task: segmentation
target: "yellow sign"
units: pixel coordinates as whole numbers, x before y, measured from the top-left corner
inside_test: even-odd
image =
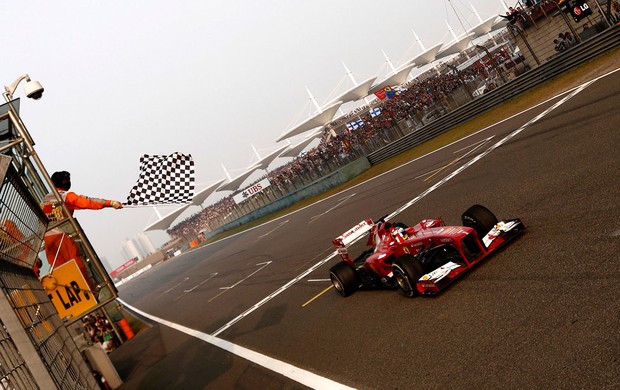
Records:
[[[48,296],[57,310],[60,318],[66,318],[79,317],[89,309],[97,305],[97,301],[91,291],[75,260],[71,260],[53,270],[53,272],[41,278],[42,284]]]

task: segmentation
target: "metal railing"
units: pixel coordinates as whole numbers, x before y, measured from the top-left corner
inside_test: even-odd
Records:
[[[14,168],[9,165],[6,170],[7,173],[0,187],[0,260],[8,261],[20,266],[32,268],[39,253],[47,225],[47,220],[40,207],[34,200],[18,176]],[[8,165],[11,159],[1,155],[0,164]]]
[[[0,288],[7,298],[22,326],[26,331],[43,362],[56,387],[60,389],[94,389],[98,387],[89,368],[46,294],[40,282],[24,271],[24,268],[0,262]],[[23,362],[2,353],[0,357],[0,367],[17,374],[5,376],[10,386],[1,388],[14,389],[35,389],[40,388],[41,382],[34,386],[32,375]]]
[[[620,45],[620,26],[614,26],[587,40],[560,55],[525,73],[521,76],[493,90],[449,113],[427,125],[403,137],[368,155],[367,157],[371,165],[380,163],[415,146],[419,145],[449,130],[454,127],[487,111],[505,101],[544,83],[579,65],[584,63]]]

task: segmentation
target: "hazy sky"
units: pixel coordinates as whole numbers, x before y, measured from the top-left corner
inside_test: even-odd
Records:
[[[225,177],[222,163],[234,178],[256,160],[251,144],[264,156],[287,142],[276,143],[274,139],[315,110],[305,89],[306,85],[321,105],[352,86],[342,64],[346,64],[358,82],[374,76],[385,77],[389,71],[382,49],[396,66],[422,52],[413,35],[413,28],[426,48],[452,39],[446,21],[458,35],[478,23],[472,4],[483,20],[504,12],[501,1],[415,0],[373,1],[363,0],[159,1],[6,1],[0,2],[0,10],[4,20],[1,44],[4,59],[0,62],[0,85],[7,85],[26,72],[46,88],[41,101],[26,99],[21,83],[14,97],[21,97],[21,115],[35,142],[35,148],[49,173],[63,169],[72,172],[73,192],[124,201],[138,177],[140,154],[169,154],[176,151],[193,155],[196,168],[197,191]],[[98,253],[115,268],[126,261],[120,250],[122,240],[133,237],[157,218],[151,207],[76,212],[76,216]],[[156,246],[168,240],[164,232],[147,232]],[[158,207],[163,216],[179,206]],[[201,210],[192,205],[182,218]],[[272,168],[287,162],[280,159],[273,162]]]

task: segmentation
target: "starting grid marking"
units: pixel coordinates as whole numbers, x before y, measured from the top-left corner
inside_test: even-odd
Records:
[[[225,292],[237,286],[245,281],[272,263],[272,261],[263,262],[255,265],[260,267],[248,275],[244,278],[238,281],[230,286],[220,287],[219,289],[223,291],[212,297],[206,302],[210,302],[221,296]],[[196,289],[212,279],[220,273],[214,272],[209,275],[206,279],[194,286],[189,289],[185,289],[181,294],[174,299],[175,301],[181,299],[187,294],[192,292]],[[163,293],[168,293],[177,287],[186,282],[191,278],[185,277],[183,280],[176,284],[172,287]]]
[[[129,305],[119,299],[123,304],[140,315],[216,346],[238,356],[246,359],[298,382],[313,388],[352,389],[349,387],[288,364],[218,338],[217,336],[310,274],[339,254],[335,251],[329,255],[251,307],[210,335],[151,315]],[[508,141],[573,97],[598,80],[616,71],[615,70],[581,85],[568,92],[568,95],[534,118],[478,155],[446,177],[392,213],[386,218],[392,218],[413,205]],[[515,115],[478,131],[479,133],[520,114]],[[361,186],[374,179],[370,179],[353,187]],[[402,165],[404,166],[424,157],[424,156]],[[298,212],[314,205],[310,205],[294,212]],[[401,167],[397,167],[383,174],[384,175]],[[333,198],[337,194],[316,203]],[[253,228],[257,228],[267,223]]]

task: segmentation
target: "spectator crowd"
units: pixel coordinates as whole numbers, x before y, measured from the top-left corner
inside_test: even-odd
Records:
[[[90,314],[92,315],[87,315],[82,318],[82,324],[84,337],[85,337],[94,345],[99,345],[107,354],[116,348],[115,335],[111,324],[102,314]]]
[[[289,194],[321,178],[351,162],[372,152],[403,136],[405,131],[414,131],[420,126],[454,108],[451,103],[458,89],[473,98],[478,91],[470,92],[470,85],[476,86],[478,82],[485,85],[488,91],[497,82],[498,68],[504,61],[512,61],[509,53],[503,49],[488,58],[481,58],[458,71],[456,67],[448,64],[449,72],[440,73],[437,69],[429,71],[398,88],[398,94],[373,102],[371,107],[366,106],[360,107],[326,125],[318,146],[303,152],[286,164],[272,170],[258,180],[268,179],[271,185],[250,200],[237,205],[232,193],[168,229],[167,233],[173,238],[195,239],[200,233],[213,230],[252,211],[252,207],[256,208]],[[518,3],[501,16],[516,28],[526,27],[552,10],[557,10],[558,3],[545,0],[525,0]],[[554,41],[555,49],[559,54],[577,44],[578,39],[569,32],[561,33]],[[615,0],[611,3],[615,14],[620,21],[620,5]],[[465,63],[469,56],[457,56],[453,64]]]
[[[302,153],[286,164],[270,171],[256,182],[268,177],[271,184],[263,195],[276,199],[300,188],[334,171],[347,164],[380,148],[404,135],[399,123],[403,121],[422,123],[424,114],[444,106],[448,97],[465,83],[486,75],[486,69],[473,66],[458,75],[453,72],[446,74],[435,74],[424,79],[416,79],[403,86],[398,95],[382,101],[375,107],[380,109],[380,115],[372,116],[367,107],[344,116],[327,125],[319,144],[310,150]],[[202,231],[209,231],[239,216],[234,213],[241,213],[232,193],[168,229],[167,233],[174,238],[188,237],[195,238]],[[346,123],[359,120],[361,124],[355,130],[347,130]]]

